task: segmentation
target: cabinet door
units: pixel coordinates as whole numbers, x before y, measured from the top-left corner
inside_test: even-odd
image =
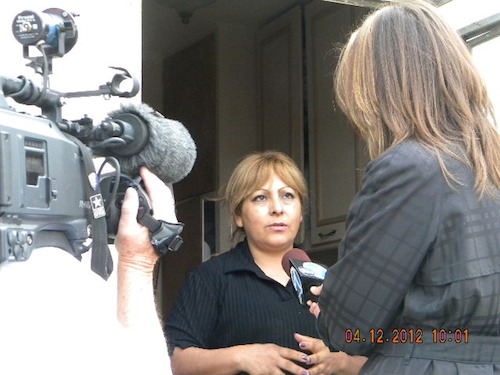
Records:
[[[301,12],[300,6],[296,6],[258,31],[257,36],[257,66],[258,88],[257,103],[258,113],[259,147],[263,149],[272,149],[284,152],[291,156],[303,171],[304,138],[303,133],[303,66]]]
[[[350,203],[358,188],[361,176],[358,169],[364,164],[363,153],[354,131],[342,113],[333,105],[333,74],[338,58],[339,47],[345,42],[352,28],[355,15],[355,7],[319,1],[310,3],[305,11],[308,78],[308,121],[311,197],[311,245],[331,244],[340,240],[345,232],[345,219]]]
[[[304,130],[303,78],[302,19],[300,6],[296,6],[258,31],[257,36],[257,66],[258,88],[257,100],[258,118],[258,138],[259,148],[263,150],[277,150],[285,153],[292,157],[302,171],[304,171]],[[299,244],[304,242],[305,234],[305,229],[303,224],[295,241]]]

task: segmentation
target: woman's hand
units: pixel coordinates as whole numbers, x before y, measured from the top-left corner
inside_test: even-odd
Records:
[[[238,374],[242,372],[252,375],[283,375],[287,373],[299,375],[306,375],[307,371],[303,366],[308,357],[303,352],[280,346],[275,344],[268,343],[266,344],[247,344],[215,349],[203,349],[195,347],[190,347],[183,349],[175,347],[172,358],[172,368],[174,374],[185,375],[199,374],[208,375],[231,375]]]
[[[330,375],[334,374],[345,375],[357,375],[367,359],[366,357],[356,356],[351,356],[343,352],[331,352],[322,340],[303,335],[296,333],[294,336],[298,343],[300,348],[311,353],[311,354],[306,357],[306,363],[313,366],[306,372],[301,373],[301,375]]]
[[[249,344],[233,347],[237,352],[236,356],[240,366],[241,370],[246,372],[251,375],[284,375],[286,372],[299,375],[307,374],[306,370],[296,363],[305,363],[307,357],[302,352],[272,344]]]

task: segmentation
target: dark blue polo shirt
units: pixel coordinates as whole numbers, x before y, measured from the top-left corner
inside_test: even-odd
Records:
[[[221,348],[250,343],[272,343],[298,350],[298,344],[292,335],[296,332],[318,338],[315,317],[309,313],[308,308],[300,305],[290,282],[286,287],[266,276],[255,263],[249,249],[247,242],[243,241],[230,251],[209,260],[190,272],[168,317],[165,326],[170,355],[176,346],[181,348],[196,347],[208,349]]]

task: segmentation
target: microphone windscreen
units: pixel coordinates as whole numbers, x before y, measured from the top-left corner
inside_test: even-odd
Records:
[[[290,271],[291,265],[290,261],[291,259],[298,260],[305,262],[311,262],[310,258],[304,250],[296,248],[292,248],[294,249],[290,250],[286,253],[284,255],[282,259],[282,266],[289,277],[290,275]]]
[[[135,104],[122,104],[120,109],[109,113],[109,117],[118,116],[125,113],[136,115],[147,124],[149,131],[149,140],[143,149],[135,155],[125,157],[116,155],[121,167],[122,173],[132,177],[137,176],[141,166],[145,166],[166,183],[175,183],[181,180],[189,174],[192,169],[197,156],[196,146],[188,130],[178,121],[168,119],[145,103]]]

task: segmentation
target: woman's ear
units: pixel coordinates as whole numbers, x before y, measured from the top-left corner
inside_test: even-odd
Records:
[[[238,215],[234,215],[234,219],[235,223],[238,228],[243,228],[243,222],[241,216]]]

